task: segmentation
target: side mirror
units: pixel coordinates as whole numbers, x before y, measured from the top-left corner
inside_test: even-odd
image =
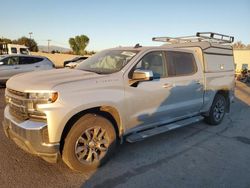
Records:
[[[134,71],[133,75],[132,80],[137,81],[146,81],[153,80],[153,72],[150,70],[140,70],[138,69]]]
[[[130,86],[133,87],[137,87],[140,81],[148,81],[153,80],[153,72],[150,70],[140,70],[138,69],[134,71],[133,74],[132,78],[129,82]]]
[[[4,62],[0,62],[0,65],[4,65]]]

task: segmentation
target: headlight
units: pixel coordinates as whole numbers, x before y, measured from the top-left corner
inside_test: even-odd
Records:
[[[58,93],[56,92],[52,92],[50,93],[30,93],[28,94],[28,98],[36,101],[41,104],[51,103],[55,102],[58,98]]]
[[[58,93],[56,92],[43,92],[35,93],[29,92],[28,95],[29,102],[27,104],[28,112],[30,117],[41,119],[46,119],[46,117],[45,113],[39,110],[38,105],[53,103],[58,99]]]

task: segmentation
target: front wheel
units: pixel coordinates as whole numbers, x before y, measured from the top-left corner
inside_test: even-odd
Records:
[[[79,119],[73,126],[69,132],[66,138],[62,153],[62,159],[71,169],[82,172],[89,170],[95,169],[102,165],[109,157],[113,152],[115,148],[116,144],[116,135],[115,130],[112,123],[107,119],[101,116],[94,114],[86,114]]]
[[[221,123],[224,117],[226,108],[226,100],[224,96],[220,94],[217,94],[215,97],[209,112],[209,116],[205,117],[205,120],[208,124],[213,125],[217,125]]]

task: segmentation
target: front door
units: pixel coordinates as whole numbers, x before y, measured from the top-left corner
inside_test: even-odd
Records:
[[[148,81],[140,82],[136,86],[132,86],[128,83],[125,83],[126,110],[128,118],[126,124],[128,129],[139,126],[148,126],[156,123],[165,116],[165,104],[167,99],[170,94],[170,89],[163,87],[167,80],[167,73],[166,69],[167,65],[166,64],[164,52],[160,51],[153,51],[145,55],[137,64],[130,73],[131,76],[134,70],[138,69],[143,70],[151,70],[154,77],[152,81]]]
[[[198,114],[203,104],[204,84],[202,66],[198,59],[196,60],[194,55],[188,52],[174,51],[167,51],[165,52],[167,63],[167,67],[168,73],[167,84],[171,86],[171,95],[168,99],[166,106],[166,113],[170,115],[170,119],[176,120],[181,119]]]

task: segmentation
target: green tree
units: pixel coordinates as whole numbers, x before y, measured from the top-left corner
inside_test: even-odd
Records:
[[[0,43],[6,43],[9,44],[13,42],[9,39],[7,38],[0,38]]]
[[[74,53],[74,54],[79,55],[84,55],[85,53],[85,51],[84,51],[86,47],[89,43],[89,39],[88,36],[84,35],[79,35],[81,36],[75,36],[74,38],[70,38],[69,41],[70,46]]]
[[[18,39],[13,41],[13,43],[27,46],[28,47],[30,51],[34,51],[37,52],[38,50],[38,46],[35,40],[33,39],[31,39],[26,37],[22,37]]]

